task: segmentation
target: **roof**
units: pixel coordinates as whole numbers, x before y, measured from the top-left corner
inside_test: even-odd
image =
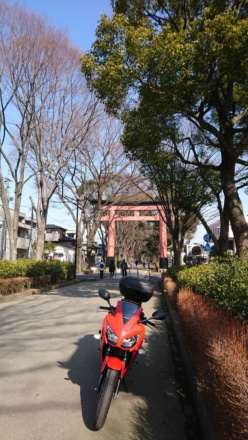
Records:
[[[116,203],[112,201],[113,202],[109,202],[105,200],[101,200],[101,206],[108,206],[110,205],[114,207],[129,206],[152,206],[156,207],[159,205],[165,205],[169,204],[165,201],[159,201],[161,200],[155,201],[148,200],[146,201],[130,201],[126,202],[118,201]],[[93,199],[89,201],[91,205],[95,205],[99,202],[98,201],[97,199]]]
[[[49,229],[56,229],[56,230],[58,229],[66,231],[66,229],[60,226],[53,224],[46,224],[46,228]]]
[[[62,242],[60,241],[56,243],[56,246],[64,248],[71,249],[75,250],[75,243],[73,246],[73,243]]]
[[[66,242],[66,241],[68,242],[75,243],[76,240],[74,239],[76,238],[65,236],[64,236],[59,239],[60,243],[61,241]]]

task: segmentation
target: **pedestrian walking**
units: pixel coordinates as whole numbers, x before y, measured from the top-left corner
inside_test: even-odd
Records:
[[[109,266],[110,279],[111,278],[115,277],[114,276],[115,270],[115,265],[114,260],[111,260]]]
[[[100,278],[103,279],[105,267],[105,265],[102,259],[99,266],[100,274]]]
[[[127,263],[125,259],[123,259],[121,264],[122,276],[126,276],[127,274]]]

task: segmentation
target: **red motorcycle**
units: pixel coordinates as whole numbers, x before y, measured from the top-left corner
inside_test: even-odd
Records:
[[[144,316],[143,310],[141,304],[148,301],[152,296],[154,292],[153,285],[149,282],[128,276],[121,279],[119,285],[120,291],[124,298],[118,301],[116,307],[111,306],[109,292],[103,289],[98,290],[100,297],[108,302],[108,307],[104,307],[100,306],[99,309],[107,310],[108,312],[103,321],[100,336],[100,346],[101,366],[99,383],[97,388],[98,396],[94,421],[94,426],[95,430],[99,430],[104,424],[108,413],[112,398],[116,399],[118,394],[121,382],[123,381],[125,387],[124,377],[132,365],[138,353],[144,352],[142,345],[145,334],[145,326],[156,326],[150,319],[159,320],[163,320],[166,314],[162,311],[155,311],[149,319]]]

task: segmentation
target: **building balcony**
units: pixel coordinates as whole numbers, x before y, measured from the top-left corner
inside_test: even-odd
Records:
[[[52,232],[50,233],[45,233],[45,241],[48,242],[54,242],[59,241],[60,237],[60,233],[58,232]]]
[[[17,248],[20,249],[28,249],[29,247],[30,240],[29,238],[19,237],[17,239]]]

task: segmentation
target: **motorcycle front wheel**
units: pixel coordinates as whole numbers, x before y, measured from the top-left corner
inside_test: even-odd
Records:
[[[96,407],[94,422],[94,429],[97,430],[101,429],[105,422],[109,409],[113,395],[117,382],[119,374],[119,371],[110,369],[108,369],[105,376],[100,390],[98,399]]]

